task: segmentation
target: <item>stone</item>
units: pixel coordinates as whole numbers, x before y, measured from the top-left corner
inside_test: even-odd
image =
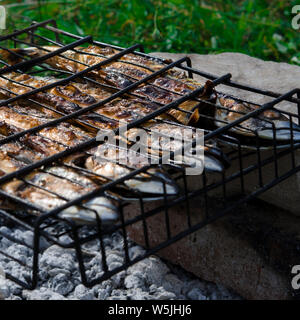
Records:
[[[109,296],[110,293],[106,290],[104,289],[99,289],[97,293],[98,293],[98,299],[101,300],[106,300]]]
[[[118,288],[122,286],[123,286],[124,279],[126,275],[126,272],[124,271],[122,271],[118,273],[111,277],[111,278],[114,288]]]
[[[121,289],[116,289],[111,292],[111,296],[106,300],[127,300],[127,298],[126,291],[120,290]]]
[[[154,293],[157,291],[157,286],[155,284],[151,284],[149,288],[149,293],[153,294]]]
[[[48,274],[49,276],[53,277],[59,274],[63,274],[67,276],[71,276],[71,274],[70,270],[66,269],[56,268],[54,268],[50,270],[49,269]]]
[[[109,270],[113,270],[118,268],[122,266],[124,262],[124,260],[122,256],[119,254],[121,253],[115,250],[110,250],[112,251],[107,251],[107,263]]]
[[[59,294],[64,296],[70,293],[74,288],[74,283],[73,283],[71,278],[65,274],[64,273],[60,273],[55,276],[50,278],[48,284],[49,288],[55,292],[59,293]]]
[[[121,262],[115,261],[109,264],[109,271],[114,271],[114,270],[123,266],[123,263]]]
[[[62,269],[66,269],[70,271],[75,270],[73,269],[77,267],[75,263],[74,265],[75,255],[73,250],[66,250],[56,245],[53,245],[44,251],[40,260],[40,264],[47,269],[50,270],[54,268]]]
[[[141,256],[145,253],[145,251],[142,247],[138,246],[134,246],[130,248],[129,249],[129,256],[131,260],[133,260]]]
[[[99,300],[103,300],[107,299],[110,295],[112,291],[113,285],[113,284],[111,280],[106,280],[100,283],[100,284],[95,286],[92,290],[93,290],[94,294]]]
[[[156,300],[171,300],[176,298],[176,296],[173,292],[169,292],[165,290],[164,289],[163,287],[159,287],[157,292],[153,295],[153,298]]]
[[[149,300],[154,298],[148,294],[150,293],[144,291],[140,288],[132,288],[134,289],[129,289],[127,292],[127,296],[129,300]]]
[[[0,279],[3,278],[5,278],[5,271],[1,266],[0,264]]]
[[[162,261],[155,257],[150,257],[149,259],[150,263],[147,268],[148,269],[145,274],[148,283],[151,284],[156,284],[157,286],[161,286],[163,282],[165,276],[169,270],[169,269]]]
[[[297,260],[299,255],[300,237],[296,240],[300,233],[300,225],[297,217],[284,211],[257,200],[258,203],[246,204],[226,217],[207,226],[185,237],[157,253],[159,256],[193,273],[202,279],[223,285],[247,299],[290,299],[294,294],[290,282],[290,267],[298,263]],[[164,214],[158,214],[147,219],[147,225],[150,244],[152,248],[165,240]],[[183,206],[179,205],[169,209],[171,234],[175,235],[184,230],[186,218]],[[136,265],[144,271],[149,284],[155,284],[161,286],[168,271],[166,265],[161,269],[157,267],[148,272],[149,258]],[[144,246],[144,236],[140,224],[136,223],[128,228],[128,233],[133,240]],[[190,200],[191,218],[201,218],[203,214],[198,198]],[[132,218],[140,214],[138,206],[132,204],[124,213],[126,219]],[[146,213],[162,204],[158,203],[145,203],[144,209]],[[215,284],[211,290],[218,291]],[[221,294],[219,297],[227,298]]]
[[[210,287],[209,283],[206,283],[197,279],[198,280],[187,281],[184,283],[183,290],[183,294],[187,295],[189,291],[190,291],[194,288],[198,288],[204,295],[205,292],[205,295],[209,295],[209,288],[211,288],[211,290],[216,290],[216,285],[211,285]]]
[[[21,233],[21,237],[25,243],[29,246],[33,247],[33,232],[29,231],[26,231]],[[51,245],[49,243],[45,238],[41,237],[40,238],[40,250],[42,250],[42,251],[46,249]]]

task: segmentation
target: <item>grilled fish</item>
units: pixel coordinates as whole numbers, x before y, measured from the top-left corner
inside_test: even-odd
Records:
[[[0,78],[0,86],[3,88],[0,88],[1,93],[7,97],[13,97],[20,94],[28,92],[36,88],[39,88],[48,84],[48,79],[42,81],[41,78],[35,78],[25,74],[20,75],[16,73],[12,73],[5,75],[6,79]],[[32,96],[34,101],[54,107],[54,109],[65,114],[69,114],[77,111],[81,109],[79,105],[73,102],[67,100],[60,96],[53,93],[53,90],[48,90],[50,91],[37,93]],[[91,126],[97,128],[93,129],[114,128],[117,126],[117,122],[111,119],[104,119],[99,116],[97,117],[91,113],[83,115],[72,121],[78,123],[83,126],[88,126],[89,130],[91,130]],[[46,108],[39,106],[40,110],[52,117],[58,117],[58,114]],[[20,101],[21,104],[29,104],[25,100],[24,102]],[[4,89],[8,89],[12,92],[8,92]],[[93,103],[96,100],[91,97]],[[87,123],[88,124],[84,124],[83,121]]]
[[[66,123],[61,123],[56,127],[49,127],[43,129],[38,132],[38,135],[28,135],[20,139],[27,146],[38,152],[40,154],[48,156],[65,150],[69,146],[73,146],[83,141],[81,136],[82,132],[78,129],[70,125],[69,127],[64,124]],[[0,120],[5,124],[5,128],[9,127],[12,132],[20,130],[29,129],[44,122],[42,119],[35,116],[26,114],[26,116],[17,112],[21,107],[2,107],[0,110]],[[157,183],[148,178],[142,183],[135,183],[135,188],[141,192],[155,193]],[[105,162],[105,168],[118,168],[118,164],[109,164],[110,157]],[[152,170],[154,174],[164,177],[164,174],[159,169],[155,168]],[[109,174],[105,171],[104,177],[116,179],[120,175],[113,175]],[[175,194],[175,189],[167,189],[167,193]],[[129,173],[129,168],[123,172],[123,175]],[[129,182],[126,182],[128,186],[131,185],[133,180],[129,180]],[[134,161],[133,157],[129,157],[130,163]],[[93,151],[87,151],[87,154],[90,153]],[[154,187],[150,191],[150,186]],[[0,132],[1,130],[1,122],[0,124]],[[99,171],[93,171],[99,173]]]
[[[97,119],[97,114],[105,117],[119,121],[123,121],[129,123],[142,117],[158,109],[161,107],[157,105],[148,101],[144,101],[140,99],[134,99],[126,97],[124,98],[117,98],[94,110],[94,115],[89,117]],[[101,101],[108,97],[108,93],[105,89],[95,86],[91,84],[75,83],[71,83],[65,86],[59,86],[54,88],[53,91],[55,94],[60,96],[77,104],[82,107],[90,106],[90,103],[83,101],[82,97],[85,96],[93,97],[95,101],[94,103]]]
[[[194,87],[188,83],[182,82],[178,79],[169,75],[170,73],[174,75],[174,73],[170,72],[163,77],[157,77],[146,84],[142,85],[136,89],[132,90],[132,93],[158,103],[163,104],[168,104],[180,98],[182,94],[190,93]],[[101,70],[93,70],[90,74],[98,79],[113,85],[118,88],[122,89],[130,85],[136,80],[140,80],[152,74],[154,71],[144,66],[139,66],[129,63],[132,55],[118,62],[112,62],[101,67]],[[80,51],[67,51],[60,55],[47,59],[45,62],[58,69],[75,72],[82,71],[88,66],[94,65],[106,60],[107,57],[101,53],[101,49],[95,46],[91,46],[87,48],[76,48]],[[198,110],[202,104],[197,101],[190,100],[180,104],[180,110],[176,109],[169,110],[168,113],[178,121],[184,124],[193,123],[199,121],[199,114]],[[58,50],[59,47],[51,46],[39,48],[14,49],[20,54],[26,54],[32,57],[41,56],[50,51]],[[204,92],[199,96],[203,99],[209,99],[213,93],[210,86],[206,85]],[[14,61],[6,51],[1,54],[13,64]],[[164,65],[160,65],[154,62],[153,70],[161,69]],[[79,62],[67,60],[70,58]]]
[[[66,203],[66,202],[71,200],[84,194],[88,191],[92,190],[91,186],[81,187],[68,181],[46,173],[37,173],[35,172],[25,177],[26,182],[20,181],[14,181],[14,185],[8,184],[4,187],[4,190],[30,202],[46,210],[51,210]],[[95,223],[97,214],[104,225],[110,225],[118,219],[117,209],[109,199],[104,197],[96,197],[80,206],[72,206],[59,213],[60,217],[73,220],[79,223]]]
[[[149,102],[145,102],[138,99],[131,99],[116,99],[102,107],[95,110],[96,113],[109,118],[121,121],[131,122],[156,110],[157,105]],[[65,86],[58,86],[51,90],[52,94],[59,96],[67,101],[83,107],[107,97],[107,91],[101,88],[90,85],[76,83],[72,83]],[[210,148],[206,146],[207,161],[206,166],[207,170],[211,170],[220,171],[221,169],[220,162],[218,161],[208,152]],[[175,125],[169,129],[169,135],[172,135],[170,129],[175,129]],[[92,118],[97,119],[96,114]],[[38,80],[33,79],[33,83]],[[41,82],[45,83],[45,80]]]
[[[68,114],[89,106],[110,96],[112,92],[102,89],[93,87],[78,83],[69,83],[68,85],[62,86],[58,86],[46,92],[41,92],[35,95],[34,99],[41,102],[46,103],[52,106],[57,110]],[[90,112],[78,118],[96,126],[98,129],[109,129],[116,128],[118,124],[116,120],[130,122],[159,108],[159,106],[134,99],[122,99],[116,99],[102,107],[97,108],[94,112]],[[19,94],[30,91],[29,85],[34,88],[39,88],[53,82],[53,79],[43,79],[32,77],[28,75],[19,75],[14,73],[5,76],[9,79],[0,79],[0,86],[7,88],[14,93]],[[12,96],[2,89],[3,95]],[[43,112],[49,114],[49,110],[42,108]],[[17,81],[19,84],[9,81],[11,80]],[[56,116],[52,111],[51,116]]]
[[[31,141],[36,149],[40,144],[46,152],[51,150],[59,152],[65,149],[65,146],[74,146],[85,141],[93,136],[68,123],[59,123],[57,126],[44,128],[38,131],[38,135],[27,135],[23,136],[22,141],[25,143]],[[21,107],[16,106],[0,107],[0,132],[5,135],[9,135],[5,133],[15,133],[23,130],[30,129],[47,122],[47,119],[42,118],[23,112]],[[51,140],[60,144],[51,144],[46,142]]]
[[[115,180],[121,178],[130,173],[131,169],[138,169],[151,163],[147,156],[133,152],[133,151],[113,147],[107,144],[105,144],[96,148],[92,156],[87,159],[85,164],[88,169],[104,177]],[[169,178],[165,172],[157,168],[151,168],[146,171],[148,172],[139,174],[133,178],[124,181],[125,185],[142,193],[161,195],[165,193],[168,195],[175,195],[179,192],[177,185]]]
[[[256,118],[252,118],[243,122],[238,126],[232,129],[238,133],[248,136],[255,136],[256,131],[258,136],[264,139],[272,140],[276,138],[279,141],[287,141],[292,138],[296,141],[300,140],[300,127],[294,123],[290,124],[289,119],[277,110],[271,109],[263,112]],[[182,94],[186,94],[204,85],[196,81],[182,77],[178,80],[178,75],[174,77],[168,75],[164,77],[159,77],[148,83],[152,83],[156,87],[146,85],[135,90],[135,92],[144,95],[152,100],[166,104],[175,98],[169,93],[168,97],[169,101],[165,100],[163,93],[155,88],[158,87]],[[239,118],[244,114],[246,114],[259,108],[258,105],[243,102],[221,93],[217,93],[217,104],[229,110],[227,112],[221,109],[216,109],[215,117],[217,126],[221,126],[225,123],[217,120],[222,120],[229,123]],[[119,62],[114,62],[101,69],[101,71],[110,71],[128,76],[135,80],[139,80],[152,73],[148,69]],[[110,54],[101,53],[101,48],[95,46],[91,46],[81,50],[88,54],[76,58],[80,61],[84,62],[90,66],[98,62],[97,58],[87,55],[90,53],[102,55],[109,58]],[[162,64],[149,60],[148,64],[145,63],[145,59],[136,58],[140,62],[142,66],[146,66],[156,71],[162,68]],[[131,54],[123,59],[127,62],[132,62],[135,55]],[[188,106],[182,106],[181,109],[190,110]],[[120,84],[123,81],[121,75],[118,75]],[[179,116],[177,120],[184,123]],[[176,116],[176,112],[172,114],[173,110],[169,113]],[[155,98],[151,97],[152,93]],[[273,131],[273,126],[276,132]]]
[[[273,109],[270,109],[263,112],[257,117],[252,117],[244,121],[237,126],[233,127],[231,131],[245,136],[254,137],[257,135],[261,138],[269,140],[275,139],[279,141],[287,141],[291,139],[296,141],[300,140],[300,127],[294,123],[290,124],[289,119],[279,112]],[[218,104],[221,108],[216,110],[215,124],[219,127],[221,127],[238,119],[252,111],[259,109],[258,105],[242,102],[235,98],[222,94],[218,94]],[[275,134],[274,135],[273,128],[274,127]],[[294,133],[290,133],[292,129]]]
[[[287,141],[292,138],[298,142],[300,135],[300,127],[294,123],[290,125],[289,119],[279,112],[273,109],[261,113],[258,117],[249,119],[229,130],[232,132],[249,137],[254,136],[256,131],[260,138],[271,140],[275,138],[279,141]],[[160,69],[164,66],[160,61],[140,57],[134,54],[130,54],[121,58],[119,62],[113,62],[103,67],[98,71],[94,71],[99,77],[107,80],[120,87],[125,87],[131,84],[130,79],[139,79],[148,75],[152,72]],[[65,52],[61,57],[54,57],[46,61],[50,64],[55,66],[60,69],[68,68],[73,72],[79,69],[84,69],[86,65],[91,65],[101,62],[105,58],[112,56],[118,50],[107,48],[100,48],[95,46],[91,46],[87,48],[75,48],[79,51],[74,50]],[[169,89],[174,92],[184,94],[196,89],[203,84],[183,76],[169,74],[163,77],[159,77],[152,81],[150,86],[146,85],[142,86],[137,89],[137,93],[149,98],[153,96],[152,100],[166,103],[174,99],[169,92],[166,96],[167,101],[158,89],[160,88]],[[229,123],[258,108],[260,106],[243,102],[238,99],[219,92],[214,92],[217,97],[217,108],[215,108],[215,126],[221,127]],[[36,48],[18,49],[21,53],[31,56],[40,56],[44,54],[48,51],[53,51],[59,47],[44,47],[45,50]],[[14,57],[6,52],[2,52],[5,57],[13,63]],[[71,62],[64,58],[64,55],[80,62]],[[198,113],[194,118],[198,118],[202,115]],[[177,117],[177,120],[182,121],[181,117]],[[275,129],[275,135],[273,131],[273,126]],[[194,109],[198,112],[199,108]],[[136,62],[139,66],[134,65]]]
[[[160,155],[166,151],[171,152],[182,149],[184,147],[194,139],[197,139],[204,144],[203,136],[203,132],[190,127],[180,127],[180,126],[163,123],[148,123],[147,129],[150,130],[146,136],[146,141],[142,142],[148,147],[147,151],[152,155]],[[226,156],[222,153],[220,149],[216,147],[212,141],[210,141],[204,145],[198,143],[194,149],[194,151],[197,155],[193,156],[191,150],[184,150],[185,152],[184,157],[180,154],[175,155],[174,163],[189,166],[205,167],[203,168],[209,172],[222,172],[225,168],[229,166],[229,161]],[[137,142],[137,137],[141,134],[140,129],[136,128],[132,128],[125,133],[126,138],[130,141]],[[201,156],[202,153],[204,156],[204,160]]]
[[[22,179],[18,179],[2,184],[1,189],[8,193],[28,201],[33,204],[45,210],[50,210],[64,204],[68,201],[96,188],[98,186],[92,180],[76,172],[66,168],[57,166],[52,166],[47,168],[47,172],[35,171],[29,174]],[[95,223],[95,214],[98,214],[103,224],[108,225],[114,222],[118,219],[117,209],[111,200],[105,197],[96,197],[91,200],[86,202],[83,207],[79,206],[72,206],[59,213],[60,217],[73,220],[79,223]],[[25,150],[25,148],[17,143],[10,143],[0,147],[0,161],[1,167],[0,172],[0,176],[13,172],[25,166],[31,161],[39,160],[39,155],[29,149]]]

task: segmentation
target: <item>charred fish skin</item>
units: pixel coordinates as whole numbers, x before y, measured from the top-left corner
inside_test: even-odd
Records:
[[[163,77],[159,77],[133,91],[134,93],[151,101],[167,104],[176,100],[182,97],[178,94],[185,94],[191,91],[194,87],[187,83],[182,82],[178,79],[169,77],[168,74]],[[95,70],[91,72],[91,75],[108,82],[121,89],[127,87],[135,81],[140,80],[153,73],[146,68],[130,64],[123,61],[121,62],[112,62],[104,66],[99,70]],[[87,48],[82,48],[81,53],[73,51],[63,53],[65,57],[70,57],[78,61],[71,64],[67,59],[59,56],[56,56],[45,61],[46,63],[59,69],[72,71],[73,72],[81,71],[85,69],[85,65],[93,65],[105,60],[105,58],[94,56],[95,47],[91,47]],[[188,124],[190,120],[190,115],[178,110],[173,110],[170,113],[174,118],[184,124]],[[181,105],[180,108],[187,111],[193,111],[198,107],[199,102],[190,100]],[[40,56],[46,53],[44,50],[28,48],[27,52],[34,56]],[[203,99],[211,98],[205,94],[199,95]],[[52,51],[56,48],[47,47],[43,48]],[[193,121],[195,121],[195,115],[193,115]],[[172,91],[165,91],[165,89],[170,90]]]
[[[26,74],[19,75],[14,73],[5,76],[7,79],[0,78],[0,86],[3,88],[9,88],[14,94],[9,93],[4,90],[0,88],[0,92],[7,97],[15,97],[15,95],[21,95],[19,94],[30,92],[32,89],[28,87],[29,85],[34,88],[40,88],[49,83],[45,80],[40,80]],[[32,98],[37,101],[53,107],[58,111],[67,114],[73,113],[82,109],[83,108],[76,103],[59,95],[53,93],[57,92],[55,87],[55,90],[53,89],[48,92],[40,92],[33,95]],[[111,121],[107,120],[107,121],[104,125],[102,121],[97,121],[97,119],[89,120],[89,115],[93,113],[89,113],[82,116],[79,116],[78,119],[74,119],[75,123],[78,120],[85,120],[92,125],[98,127],[98,129],[110,127],[113,128],[116,126],[116,122],[112,120]],[[55,116],[52,112],[47,111],[47,109],[41,107],[42,111],[50,115]],[[17,81],[20,83],[17,84],[9,80]]]
[[[27,74],[20,74],[12,72],[13,73],[5,74],[5,78],[0,78],[0,85],[4,88],[8,89],[15,94],[13,94],[5,90],[0,88],[0,92],[4,95],[10,97],[14,97],[16,93],[16,95],[21,95],[27,93],[31,91],[35,88],[40,88],[48,84],[47,81],[39,80]],[[56,108],[60,111],[64,111],[68,113],[74,112],[80,109],[75,103],[69,102],[62,98],[51,93],[51,92],[42,92],[36,93],[33,97],[37,99],[38,101],[43,102],[50,103]]]
[[[99,110],[99,113],[106,116],[113,117],[116,119],[134,120],[134,116],[140,117],[140,114],[136,115],[136,108],[144,115],[153,111],[153,105],[145,104],[143,101],[129,100],[130,101],[118,99],[105,106]],[[9,119],[9,125],[16,125],[22,129],[27,129],[38,125],[44,123],[43,113],[37,111],[33,111],[27,108],[23,113],[23,107],[3,108],[0,112],[0,119],[5,120]],[[72,129],[71,125],[67,123],[58,124],[58,127],[52,127],[43,129],[38,133],[45,138],[65,144],[69,146],[73,146],[83,141],[83,134],[77,129],[69,130],[68,126]],[[40,137],[35,136],[25,139],[24,140],[28,145],[35,148],[40,152],[47,152],[48,147],[47,146],[47,140],[43,139]],[[206,152],[207,162],[206,169],[212,171],[218,169],[218,171],[223,170],[223,165]],[[164,126],[160,125],[158,130],[163,131],[168,130],[167,135],[172,136],[171,128],[175,130],[181,130],[174,125],[172,127],[165,125]],[[53,149],[53,146],[49,146],[49,150]],[[60,148],[57,152],[64,150]]]
[[[160,108],[160,106],[143,100],[124,98],[122,99],[116,99],[102,107],[96,108],[93,114],[89,113],[80,117],[82,119],[100,128],[114,128],[118,125],[114,120],[130,122],[135,120]],[[56,110],[68,113],[75,112],[83,107],[88,106],[108,97],[111,93],[104,90],[97,89],[94,87],[87,87],[79,83],[72,83],[65,86],[58,86],[50,90],[50,93],[46,92],[38,93],[37,96],[38,100],[45,103],[50,103]],[[25,75],[17,75],[13,74],[9,77],[25,85],[29,85],[39,88],[49,83],[45,80],[41,80]],[[10,89],[17,94],[22,88],[22,92],[28,92],[29,88],[21,85],[11,84],[8,80],[4,81],[0,80],[0,84],[4,85],[10,85]],[[153,87],[157,92],[152,94],[158,99],[162,99],[163,102],[168,103],[172,101],[165,92]],[[180,111],[173,109],[168,113],[184,123],[187,115]],[[96,115],[97,114],[108,118],[107,120]],[[190,103],[185,101],[180,107]]]
[[[105,106],[96,110],[97,113],[108,117],[112,117],[117,120],[133,121],[157,109],[157,106],[150,103],[146,103],[143,101],[138,101],[135,99],[116,99]],[[73,103],[75,102],[82,105],[87,105],[95,103],[95,98],[93,98],[95,91],[101,98],[103,94],[106,94],[105,90],[92,88],[85,88],[89,92],[82,92],[78,87],[84,88],[84,85],[73,83],[65,86],[54,88],[54,93],[58,95],[62,98]],[[210,170],[218,168],[218,171],[222,170],[221,163],[216,163],[213,157],[207,156],[208,159],[206,169]],[[61,139],[56,139],[56,137],[51,136],[51,132],[56,131],[55,127],[50,129],[47,128],[42,131],[42,135],[49,137],[54,140],[61,141]],[[46,83],[44,82],[46,81],[33,79],[33,81],[39,83],[34,86],[39,87]],[[96,119],[97,116],[86,116],[89,120]],[[170,113],[177,112],[176,110],[171,110]],[[212,167],[207,165],[209,164],[216,164]],[[25,77],[28,81],[31,78]],[[67,141],[73,140],[70,137]],[[154,91],[158,89],[153,87]],[[62,129],[57,132],[63,131]],[[166,102],[173,101],[171,100]]]
[[[146,100],[141,100],[125,98],[120,99],[116,101],[127,101],[128,104],[135,104],[136,109],[139,110],[138,104],[143,104],[143,109],[148,109],[148,112],[158,109],[162,106],[158,104],[169,104],[181,97],[175,93],[169,92],[151,85],[146,84],[136,89],[131,92],[140,97],[140,99],[148,99]],[[92,90],[92,87],[87,88],[79,83],[74,83],[67,86],[55,88],[52,92],[67,100],[74,102],[81,106],[88,105],[97,102],[88,97],[94,96],[92,97],[98,96],[102,100],[108,97],[110,93],[101,89],[101,96],[96,89]],[[134,83],[134,82],[124,76],[115,73],[110,71],[104,74],[101,78],[117,87],[121,89],[125,88]],[[167,113],[180,122],[186,124],[191,120],[192,116],[188,113],[174,109],[167,112]],[[194,112],[195,107],[196,109],[200,102],[192,101],[187,101],[180,105],[181,109]],[[95,110],[96,113],[101,113],[102,108],[100,108]],[[83,103],[84,97],[86,102]],[[80,86],[82,90],[78,90]],[[174,80],[169,79],[169,80],[174,82]],[[154,103],[160,103],[155,105]]]
[[[157,87],[151,84],[144,84],[137,88],[132,90],[131,92],[136,95],[140,97],[161,105],[166,105],[171,103],[182,97],[179,94],[164,90],[164,88]],[[195,122],[195,118],[194,111],[201,107],[202,103],[197,101],[189,100],[178,105],[181,110],[171,109],[168,111],[166,113],[172,116],[176,120],[184,124],[188,124],[192,121]],[[123,89],[133,84],[137,80],[132,80],[126,76],[121,75],[116,73],[116,71],[108,71],[102,73],[99,78],[118,88]],[[207,87],[203,92],[204,93],[198,96],[202,99],[209,99],[211,95]],[[174,80],[169,79],[169,82],[174,81]],[[197,121],[199,120],[197,117]]]
[[[110,96],[113,93],[103,90],[97,90],[93,87],[88,88],[78,83],[72,83],[65,86],[58,86],[50,90],[50,92],[41,92],[36,95],[38,101],[49,104],[59,111],[61,111],[67,114],[77,111],[84,107],[89,106]],[[78,118],[87,122],[101,129],[113,129],[117,127],[117,120],[129,122],[138,119],[138,117],[146,114],[158,109],[158,106],[135,99],[127,99],[116,99],[102,107],[97,108],[94,112],[90,112],[78,117]],[[47,81],[34,78],[26,75],[22,76],[12,75],[9,77],[25,85],[31,84],[34,87],[39,88],[49,83]],[[26,87],[25,90],[22,85],[11,84],[8,80],[2,81],[0,78],[0,85],[5,86],[10,84],[10,90],[19,94],[20,88],[25,92],[31,91]],[[77,87],[82,87],[86,92],[82,91]],[[47,111],[48,115],[53,117],[53,115]],[[114,109],[112,113],[111,108],[115,108]],[[24,78],[26,79],[25,81],[21,80]],[[45,109],[41,110],[45,113]]]
[[[62,196],[68,200],[74,199],[84,194],[97,188],[99,186],[87,177],[81,175],[73,170],[57,166],[52,166],[46,169],[46,174],[42,177],[38,177],[35,175],[34,179],[38,181],[42,185],[46,185],[46,189]],[[96,215],[98,215],[103,225],[107,226],[115,223],[118,219],[118,212],[117,208],[113,203],[113,202],[106,197],[102,196],[99,196],[85,202],[84,202],[82,206],[72,206],[65,209],[59,214],[62,218],[75,220],[78,223],[96,223]],[[51,175],[55,173],[55,176]]]
[[[290,123],[289,119],[280,112],[274,109],[267,109],[259,114],[257,117],[252,117],[242,122],[237,126],[231,129],[231,131],[245,136],[252,137],[258,136],[260,138],[267,140],[271,140],[275,139],[279,141],[288,141],[292,139],[295,141],[300,141],[300,127],[294,123]],[[245,115],[260,108],[260,106],[251,103],[247,103],[231,96],[218,93],[217,105],[222,108],[217,108],[216,112],[215,121],[216,126],[221,127],[244,116]]]
[[[51,155],[65,150],[66,146],[73,146],[78,143],[82,142],[81,137],[77,132],[73,130],[68,128],[63,124],[61,124],[57,127],[49,127],[43,129],[38,132],[38,135],[27,135],[21,138],[22,142],[29,147],[42,154]],[[27,129],[41,124],[40,119],[33,116],[26,115],[25,121],[22,121],[23,116],[12,109],[7,107],[3,107],[0,111],[0,119],[6,122],[6,124],[13,125],[17,125],[21,129]]]
[[[154,104],[153,103],[138,99],[127,98],[117,98],[106,104],[105,105],[95,109],[93,113],[118,121],[122,121],[131,122],[138,119],[140,117],[159,109],[159,106]],[[69,85],[59,89],[59,93],[62,97],[71,99],[79,105],[83,105],[81,97],[84,96],[89,97],[93,97],[95,103],[105,99],[111,95],[107,91],[91,85],[88,86],[80,83],[73,83]],[[87,97],[85,105],[90,105],[90,100],[92,100]],[[91,118],[98,118],[94,114]]]
[[[179,109],[173,108],[166,112],[170,116],[177,121],[186,125],[190,123],[197,123],[199,120],[199,111],[197,114],[197,109],[201,108],[208,114],[213,112],[207,108],[205,100],[213,100],[215,99],[210,85],[205,85],[203,92],[200,96],[202,100],[201,102],[190,100],[185,101],[179,105]],[[153,110],[161,108],[162,105],[169,104],[182,97],[175,92],[170,92],[158,87],[154,86],[151,84],[144,84],[136,89],[132,89],[132,93],[144,100],[143,104],[149,106],[151,105]],[[115,72],[109,71],[99,78],[118,88],[123,89],[133,84],[135,81],[128,78]],[[174,80],[166,79],[170,82],[174,82]],[[187,93],[192,91],[186,89]],[[74,86],[78,86],[76,83]],[[86,90],[83,87],[82,90]],[[142,103],[141,99],[139,103]]]
[[[266,110],[256,118],[251,118],[242,123],[239,127],[235,128],[237,132],[246,135],[253,135],[253,131],[257,133],[260,138],[271,140],[275,139],[279,141],[287,141],[291,139],[298,142],[300,139],[300,127],[295,124],[290,125],[289,119],[279,112],[275,110]],[[172,79],[167,76],[158,78],[146,85],[134,90],[135,93],[140,94],[157,102],[166,104],[176,100],[170,92],[165,97],[163,93],[159,88],[171,90],[182,94],[186,94],[203,85],[191,80],[181,81],[175,78]],[[150,71],[144,68],[123,64],[119,62],[113,62],[104,68],[105,76],[109,76],[110,72],[120,73],[135,79],[141,79],[151,74]],[[231,111],[226,118],[230,122],[237,118],[233,113],[235,111],[248,113],[257,109],[258,105],[250,104],[232,99],[228,97],[218,94],[217,102],[224,106],[228,106]],[[190,120],[187,123],[178,110],[171,110],[169,113],[181,123],[188,124]],[[180,105],[181,109],[190,111],[197,106],[192,101],[188,101],[184,105]],[[219,125],[221,121],[217,121],[220,117],[220,110],[216,109],[216,124]],[[88,48],[84,50],[91,53],[97,49],[94,48]],[[117,81],[116,85],[119,83],[126,83],[123,81]],[[273,132],[273,127],[275,127],[276,133]],[[109,80],[114,82],[112,76]],[[152,86],[153,83],[160,88]],[[241,125],[245,130],[241,129]],[[290,132],[292,128],[293,133]]]
[[[46,119],[29,114],[20,113],[20,109],[11,107],[0,107],[0,130],[2,134],[7,135],[19,132],[25,130],[33,128],[43,124],[47,122]],[[74,146],[85,141],[92,136],[88,133],[68,123],[60,123],[55,127],[47,127],[42,129],[38,131],[38,135],[42,137],[47,140],[51,140],[62,145],[70,146]],[[35,135],[23,135],[23,141],[27,141]],[[63,150],[60,147],[59,150]]]

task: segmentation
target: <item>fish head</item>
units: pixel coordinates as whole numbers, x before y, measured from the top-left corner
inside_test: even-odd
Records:
[[[257,134],[262,138],[270,140],[275,139],[279,141],[287,141],[291,140],[295,141],[300,141],[300,127],[295,123],[291,121],[279,111],[274,109],[268,109],[262,113],[259,117],[264,123],[263,127],[257,130]]]

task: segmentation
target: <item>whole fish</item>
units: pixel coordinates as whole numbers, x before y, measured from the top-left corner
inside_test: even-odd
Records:
[[[252,117],[242,122],[237,126],[233,127],[231,131],[238,134],[250,137],[255,137],[256,133],[261,138],[269,140],[275,139],[279,141],[288,141],[292,139],[296,141],[300,140],[300,127],[294,123],[290,123],[289,119],[277,110],[271,109],[267,109],[261,113],[256,117]],[[215,123],[219,128],[238,119],[247,114],[260,108],[258,105],[244,102],[230,96],[222,94],[218,94],[217,103],[220,108],[216,110]],[[293,133],[290,132],[292,128]],[[275,131],[274,135],[273,126]]]
[[[24,199],[46,210],[51,210],[62,205],[71,200],[81,196],[87,192],[92,190],[97,186],[92,184],[82,187],[67,180],[42,172],[33,172],[25,177],[25,181],[17,180],[12,183],[8,183],[3,187],[4,191],[11,193],[22,199]],[[110,199],[103,197],[96,197],[91,200],[86,202],[81,206],[72,206],[60,212],[59,216],[66,219],[70,219],[80,223],[95,223],[96,219],[96,213],[99,217],[103,225],[110,225],[118,219],[117,209]]]
[[[130,173],[131,169],[138,169],[151,163],[147,156],[133,152],[131,149],[127,150],[114,147],[107,144],[104,144],[93,150],[93,156],[87,158],[85,166],[90,170],[102,176],[115,180],[123,177]],[[165,193],[168,195],[176,195],[179,191],[177,186],[173,181],[166,173],[158,168],[154,167],[147,170],[147,172],[139,174],[133,178],[124,181],[125,185],[142,193],[149,194],[163,195]]]
[[[62,86],[58,86],[45,92],[36,93],[33,98],[39,102],[45,103],[51,105],[57,110],[67,114],[78,111],[82,108],[89,106],[110,96],[111,92],[103,89],[92,87],[88,88],[82,84],[69,83],[68,85]],[[130,122],[159,108],[159,106],[134,99],[127,99],[115,99],[104,106],[98,108],[93,111],[78,117],[78,118],[98,127],[96,128],[103,129],[116,128],[118,124],[116,120]],[[0,89],[4,95],[11,98],[12,95],[1,88],[6,88],[18,95],[33,90],[28,87],[39,88],[48,84],[54,81],[53,79],[43,79],[24,74],[20,75],[16,73],[11,73],[4,79],[0,78]],[[45,108],[41,108],[43,112],[49,114],[49,110],[45,110]],[[56,116],[52,111],[51,116]],[[17,81],[17,84],[9,80]],[[85,91],[79,89],[84,89]]]
[[[160,155],[167,151],[168,152],[173,152],[185,148],[183,158],[180,152],[180,154],[175,155],[174,162],[176,164],[182,165],[203,167],[207,172],[221,172],[229,166],[229,161],[219,148],[211,141],[204,143],[204,131],[190,127],[182,127],[165,123],[153,123],[149,122],[147,126],[148,131],[144,140],[143,143],[148,147],[147,152],[152,155]],[[137,141],[137,136],[146,133],[138,128],[132,128],[125,133],[126,138],[130,141]],[[194,149],[195,155],[193,155],[191,150],[186,150],[185,146],[195,139],[199,141]],[[203,154],[204,158],[200,155]],[[139,139],[140,144],[141,139]]]
[[[12,72],[0,78],[0,91],[3,96],[11,97],[32,91],[33,89],[42,87],[52,82],[47,78],[43,79],[40,77],[35,77],[25,74],[20,74]],[[68,100],[61,96],[56,94],[56,88],[44,92],[40,92],[33,95],[31,97],[34,101],[51,106],[56,110],[65,114],[69,114],[77,111],[83,108],[77,104]],[[82,120],[99,129],[106,128],[114,128],[117,126],[117,122],[107,118],[103,119],[99,115],[97,119],[92,112],[87,113],[87,114],[80,116],[73,120],[75,122],[79,122],[80,125],[86,125],[76,120]],[[60,115],[50,110],[48,108],[39,106],[40,110],[52,117],[57,117]],[[84,95],[84,93],[80,93],[83,97],[80,98],[86,102],[86,98],[91,99],[90,103],[88,105],[96,102],[92,96]],[[29,105],[27,101],[18,100],[19,104]]]
[[[34,137],[33,147],[37,147],[39,145],[38,141],[40,141],[49,147],[49,143],[45,142],[51,140],[60,143],[52,146],[59,152],[65,149],[63,146],[74,146],[87,140],[92,137],[90,134],[85,132],[79,128],[67,123],[59,123],[57,126],[44,128],[38,131],[39,138],[35,135],[26,135],[21,138],[24,143]],[[0,107],[0,132],[5,135],[9,132],[12,134],[28,129],[30,129],[47,122],[47,119],[35,116],[22,111],[22,108],[16,106]]]

